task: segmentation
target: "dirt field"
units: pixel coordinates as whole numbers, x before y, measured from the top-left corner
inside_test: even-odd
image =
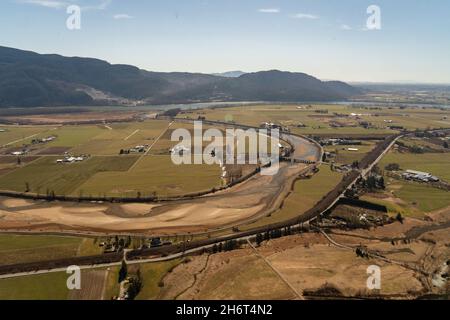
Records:
[[[296,297],[289,288],[265,262],[254,254],[249,250],[242,250],[233,252],[209,256],[205,256],[193,258],[191,262],[179,265],[172,273],[165,277],[164,281],[165,285],[160,296],[161,299],[205,299],[210,300],[233,299],[247,299],[251,300],[272,299],[292,299]]]
[[[83,271],[81,275],[81,290],[74,290],[70,291],[68,299],[71,300],[100,300],[104,299],[104,289],[106,282],[108,270],[90,270],[88,271]]]
[[[323,235],[316,233],[306,233],[263,242],[261,246],[256,249],[278,273],[282,275],[295,290],[303,294],[303,299],[320,298],[312,294],[323,288],[334,288],[333,297],[382,297],[390,299],[410,299],[427,294],[444,294],[448,288],[448,280],[441,277],[448,269],[450,239],[448,235],[450,230],[450,207],[446,210],[433,213],[434,222],[407,218],[402,225],[398,222],[369,230],[355,230],[351,231],[335,230],[328,233],[335,242],[353,248],[363,245],[371,251],[385,257],[387,261],[376,258],[362,258],[357,256],[354,249],[350,250],[333,245]],[[191,258],[191,262],[180,265],[164,278],[164,287],[159,299],[212,299],[216,300],[235,299],[296,299],[295,294],[269,266],[248,247],[233,251]],[[373,265],[379,266],[381,270],[381,290],[371,290],[367,288],[367,268]],[[412,234],[412,230],[416,234],[405,243],[402,239]]]

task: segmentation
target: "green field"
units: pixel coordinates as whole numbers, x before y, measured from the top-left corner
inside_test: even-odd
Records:
[[[388,164],[393,163],[398,163],[402,170],[416,170],[428,172],[446,181],[450,182],[450,153],[433,153],[417,154],[407,153],[391,152],[384,157],[380,163],[380,167],[383,168]]]
[[[337,156],[334,162],[341,164],[350,164],[356,161],[360,161],[375,147],[376,143],[374,142],[364,142],[364,145],[346,146],[326,146],[323,150],[330,152],[336,152]],[[355,148],[359,151],[348,151],[348,148]]]
[[[143,285],[141,291],[136,298],[136,300],[155,300],[157,299],[161,289],[159,285],[165,275],[181,262],[181,259],[171,260],[172,261],[153,263],[143,264],[139,266],[142,275]]]
[[[399,199],[401,201],[394,201],[368,195],[363,196],[361,199],[386,206],[391,214],[394,215],[400,212],[403,216],[416,217],[421,218],[426,213],[445,208],[450,206],[450,201],[449,192],[424,185],[394,180],[391,185],[387,185],[386,195],[392,196]]]
[[[137,145],[151,144],[168,126],[168,121],[153,120],[144,122],[122,123],[111,124],[107,126],[101,125],[67,125],[48,129],[44,132],[33,137],[16,143],[15,146],[21,146],[24,144],[31,144],[32,139],[43,138],[53,135],[57,140],[41,145],[35,145],[32,147],[42,150],[55,147],[65,147],[70,149],[70,153],[75,154],[110,155],[115,155],[119,154],[120,149],[125,149],[133,147]],[[34,127],[35,130],[40,127]]]
[[[134,156],[127,156],[121,157],[118,156],[114,157],[92,157],[80,163],[66,164],[56,164],[56,157],[44,157],[26,166],[0,177],[0,189],[5,190],[12,190],[20,192],[24,192],[26,188],[26,183],[28,183],[31,191],[37,193],[45,194],[47,190],[53,191],[57,194],[66,195],[74,194],[74,192],[80,185],[99,172],[111,171],[116,172],[125,171],[129,169],[138,158]]]
[[[38,235],[20,235],[4,234],[0,236],[0,265],[4,265],[20,263],[24,263],[47,260],[51,260],[70,257],[96,255],[101,253],[101,248],[95,243],[94,239],[62,236]]]
[[[15,278],[5,279],[0,279],[0,300],[66,300],[69,293],[66,283],[68,276],[65,272],[60,272],[58,273],[53,273],[38,275],[33,275]]]
[[[311,108],[304,108],[307,106],[300,104],[298,105],[260,105],[210,109],[206,110],[189,111],[179,116],[196,119],[200,116],[204,116],[208,120],[231,121],[255,126],[259,126],[263,122],[267,122],[271,121],[291,128],[292,132],[300,134],[383,134],[396,132],[386,128],[392,125],[401,126],[413,130],[417,128],[424,129],[430,127],[450,127],[450,122],[441,120],[444,114],[450,115],[450,111],[445,111],[430,109],[426,110],[418,109],[383,108],[382,110],[370,110],[342,105],[312,105]],[[357,125],[359,120],[363,120],[371,123],[374,128],[366,129],[358,126],[354,127],[349,126],[341,128],[332,128],[329,122],[334,113],[345,115],[350,115],[351,113],[360,114],[359,119],[355,117],[340,117],[338,121],[343,121],[349,125]],[[314,111],[324,109],[328,110],[328,114],[320,115]],[[306,125],[306,128],[297,128],[298,123]],[[391,119],[392,123],[384,122]],[[298,109],[299,105],[305,109]]]
[[[32,138],[43,138],[53,134],[57,139],[49,143],[32,145],[31,155],[45,154],[33,162],[17,166],[14,161],[10,163],[10,158],[5,157],[0,169],[4,169],[0,178],[0,189],[21,192],[26,191],[28,186],[30,192],[43,194],[54,191],[57,195],[127,196],[135,197],[140,192],[142,196],[149,196],[155,193],[164,196],[209,190],[221,185],[221,172],[218,166],[195,165],[177,166],[173,165],[168,151],[176,142],[170,142],[170,134],[163,135],[169,124],[167,120],[151,120],[143,122],[119,123],[107,125],[95,125],[63,126],[51,129]],[[146,145],[154,147],[149,154],[157,153],[164,154],[164,157],[144,157],[140,154],[119,156],[120,149],[129,149],[137,145]],[[66,150],[73,155],[87,154],[92,156],[88,159],[80,163],[66,164],[56,164],[56,160],[64,156],[50,156],[54,152],[61,154]],[[173,129],[186,127],[192,130],[192,124],[174,123]],[[24,142],[31,143],[31,138]],[[162,140],[156,141],[161,136]]]
[[[29,141],[28,137],[35,135],[39,137],[39,133],[44,132],[48,132],[51,127],[41,126],[0,126],[0,129],[5,130],[4,132],[0,132],[0,147],[8,144],[15,145],[21,145],[27,141]]]
[[[170,156],[144,156],[132,170],[121,172],[99,172],[77,188],[75,194],[81,191],[85,194],[105,194],[111,196],[126,196],[135,197],[139,191],[142,196],[151,196],[155,191],[158,196],[176,195],[200,191],[209,190],[214,187],[220,186],[221,181],[220,177],[221,173],[219,165],[182,165],[178,166],[173,164]]]
[[[423,217],[425,213],[441,209],[450,206],[450,193],[446,191],[424,184],[406,181],[402,181],[391,178],[386,178],[387,184],[387,188],[384,194],[392,199],[387,200],[382,197],[376,197],[369,195],[364,196],[363,199],[372,202],[385,205],[391,214],[395,214],[400,213],[405,216]],[[397,151],[390,151],[381,161],[379,165],[383,170],[389,164],[395,163],[400,165],[401,170],[415,170],[428,172],[446,181],[450,181],[450,153],[427,153],[421,154],[405,153],[401,153]],[[422,140],[403,139],[408,145],[413,144],[422,145]]]

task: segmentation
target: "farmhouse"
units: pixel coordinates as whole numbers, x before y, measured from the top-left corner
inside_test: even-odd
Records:
[[[140,153],[142,153],[146,152],[149,146],[147,145],[138,145],[134,147],[129,149],[124,150],[122,149],[120,150],[120,154]]]
[[[21,156],[26,154],[27,152],[28,154],[28,150],[20,150],[22,151],[17,151],[11,152],[11,155],[16,156]]]
[[[325,139],[320,141],[320,143],[322,146],[327,145],[351,145],[353,146],[358,145],[362,145],[362,142],[360,141],[351,140],[334,138],[329,138],[331,139]]]
[[[39,139],[33,139],[31,143],[34,144],[46,143],[54,141],[57,138],[54,136],[50,136],[45,138]]]
[[[402,175],[404,179],[411,180],[422,182],[438,182],[440,179],[436,177],[429,173],[425,172],[418,171],[412,170],[408,170]]]
[[[60,164],[63,163],[72,163],[81,162],[85,160],[85,157],[83,156],[76,156],[78,157],[68,155],[63,159],[58,159],[57,158],[56,163]]]
[[[176,146],[172,149],[170,151],[171,154],[177,154],[182,155],[186,152],[189,152],[190,150],[190,149],[184,146],[177,145],[179,146]]]

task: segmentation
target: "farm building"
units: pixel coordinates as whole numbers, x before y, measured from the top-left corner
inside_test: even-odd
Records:
[[[85,160],[85,157],[83,156],[76,156],[78,157],[72,156],[67,156],[63,159],[58,159],[57,158],[56,163],[60,164],[63,163],[72,163],[81,162]]]
[[[405,179],[409,180],[413,180],[423,182],[438,182],[440,179],[436,177],[429,173],[425,172],[418,171],[412,170],[408,170],[402,175]]]

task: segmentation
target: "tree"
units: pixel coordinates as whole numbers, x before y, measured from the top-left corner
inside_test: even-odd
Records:
[[[447,149],[449,149],[449,143],[446,141],[444,141],[443,147]]]
[[[30,186],[28,182],[26,182],[25,185],[25,191],[26,193],[30,192]]]
[[[385,190],[386,189],[384,177],[382,175],[378,180],[378,187],[383,190]]]
[[[125,261],[126,260],[122,260],[121,270],[120,268],[119,273],[118,282],[120,283],[126,279],[128,272],[127,265]]]
[[[21,158],[19,156],[17,159],[17,165],[19,165],[20,167],[22,160],[21,162]]]
[[[263,237],[259,232],[256,236],[256,242],[259,247],[260,245],[261,244],[263,240]]]
[[[130,284],[128,288],[128,299],[133,300],[134,300],[141,290],[142,286],[142,279],[140,269],[138,269],[136,275],[130,279]]]
[[[400,169],[400,165],[397,163],[391,163],[387,165],[386,164],[385,170],[390,171],[399,171]]]
[[[397,222],[398,220],[402,225],[404,220],[404,219],[401,214],[402,213],[398,213],[396,217]]]
[[[128,236],[125,242],[124,247],[128,248],[131,244],[132,242],[131,236]]]

